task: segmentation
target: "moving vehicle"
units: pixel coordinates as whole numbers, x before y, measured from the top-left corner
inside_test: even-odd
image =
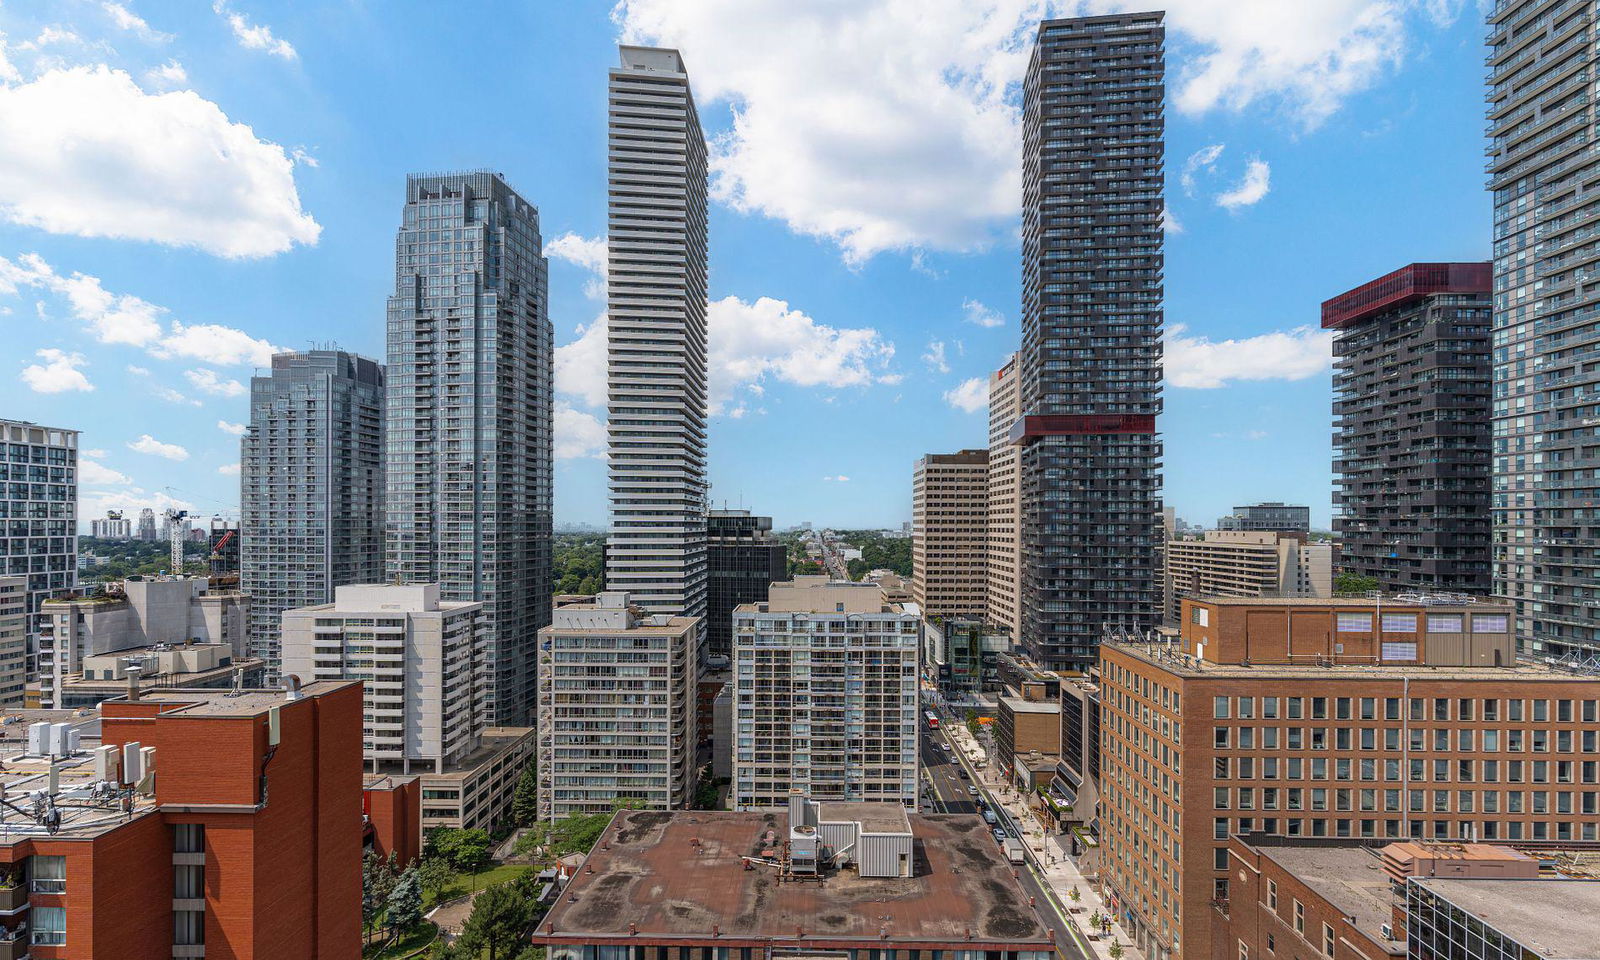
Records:
[[[926,711],[924,715],[926,729],[931,731],[939,729],[939,717],[932,711]]]
[[[992,832],[997,843],[1003,846],[1008,838],[1008,836],[1004,830],[996,827]]]
[[[969,795],[974,797],[978,796],[978,790],[976,786],[970,785],[966,788]]]
[[[1022,841],[1018,838],[1008,836],[1001,842],[1008,861],[1014,864],[1020,864],[1025,862],[1025,850]]]

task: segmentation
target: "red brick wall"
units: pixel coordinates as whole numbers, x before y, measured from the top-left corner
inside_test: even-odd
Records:
[[[397,782],[393,781],[381,788],[369,788],[364,791],[367,812],[374,831],[374,847],[380,856],[389,856],[392,852],[400,864],[405,865],[417,859],[421,852],[421,830],[420,821],[421,779],[413,778]]]

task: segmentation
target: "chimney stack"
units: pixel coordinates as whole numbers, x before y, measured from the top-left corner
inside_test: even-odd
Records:
[[[131,702],[136,702],[140,700],[140,680],[142,673],[142,668],[138,663],[130,662],[126,665],[127,691],[127,699]]]

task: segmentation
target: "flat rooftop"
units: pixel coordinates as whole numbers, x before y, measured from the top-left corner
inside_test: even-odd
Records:
[[[865,833],[912,833],[908,810],[898,803],[860,802],[820,802],[818,822],[858,822]]]
[[[1059,713],[1060,709],[1059,701],[1039,701],[1027,700],[1019,697],[1001,696],[998,700],[1015,713],[1037,713],[1044,714]]]
[[[7,738],[0,742],[0,782],[7,804],[0,806],[0,847],[28,839],[89,840],[155,810],[155,798],[132,791],[105,791],[96,777],[92,751],[101,744],[96,733],[92,735],[86,725],[75,725],[82,737],[77,754],[56,761],[59,790],[52,807],[59,816],[59,827],[52,832],[36,814],[43,812],[44,795],[48,792],[51,758],[26,755],[27,726],[17,723],[7,728]],[[123,797],[130,798],[131,810],[122,809]],[[13,729],[21,739],[11,738]]]
[[[1386,941],[1381,933],[1381,927],[1392,922],[1393,895],[1377,847],[1345,846],[1285,845],[1252,846],[1257,852],[1281,866],[1337,908],[1359,930],[1394,955],[1405,955],[1405,942]]]
[[[1397,680],[1405,678],[1435,681],[1457,680],[1495,682],[1531,681],[1540,682],[1570,682],[1593,678],[1532,661],[1518,661],[1508,666],[1438,666],[1427,664],[1336,664],[1328,666],[1271,663],[1233,664],[1184,657],[1176,644],[1152,644],[1103,641],[1102,648],[1152,665],[1172,675],[1188,679],[1226,679],[1235,678],[1272,679]]]
[[[746,870],[741,857],[760,855],[767,829],[787,837],[788,817],[784,811],[738,813],[717,811],[672,812],[620,810],[537,931],[534,942],[585,943],[606,938],[710,939],[716,926],[719,941],[768,940],[826,948],[829,942],[886,942],[950,944],[949,949],[984,949],[968,942],[1017,944],[1012,949],[1050,949],[1050,936],[1036,916],[983,821],[975,815],[909,815],[914,839],[914,877],[887,879],[861,878],[852,868],[835,872],[818,881],[780,882],[776,867],[761,865]]]
[[[172,709],[162,711],[162,716],[199,716],[214,717],[237,716],[264,716],[273,708],[290,702],[284,690],[249,689],[236,693],[226,689],[198,689],[165,688],[161,689],[140,689],[140,702],[171,703],[175,705]],[[354,680],[324,680],[303,684],[300,688],[301,698],[332,692],[346,686],[361,683]],[[126,698],[116,698],[113,702],[126,702]]]
[[[1513,606],[1508,602],[1496,601],[1486,598],[1465,602],[1434,600],[1403,600],[1394,595],[1377,598],[1357,597],[1316,598],[1312,597],[1237,597],[1214,595],[1200,595],[1189,598],[1197,602],[1218,606],[1262,606],[1325,609],[1368,608],[1387,607],[1397,611],[1402,610],[1425,609],[1432,612],[1468,612],[1499,613],[1511,610]]]
[[[1600,957],[1600,880],[1494,879],[1490,880],[1416,879],[1419,884],[1475,916],[1540,957],[1552,960],[1595,960]]]

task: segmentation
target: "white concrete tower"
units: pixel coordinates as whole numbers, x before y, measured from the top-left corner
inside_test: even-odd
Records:
[[[636,604],[653,612],[696,616],[704,613],[706,592],[707,250],[707,151],[682,59],[676,50],[622,46],[620,65],[609,74],[608,207],[608,415],[611,517],[606,570],[608,590],[627,592]]]

